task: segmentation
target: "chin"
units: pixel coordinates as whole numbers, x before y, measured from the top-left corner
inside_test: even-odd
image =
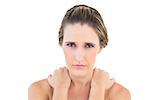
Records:
[[[86,69],[79,69],[73,68],[69,68],[69,73],[74,76],[77,77],[86,77],[89,73],[90,72],[88,68]]]

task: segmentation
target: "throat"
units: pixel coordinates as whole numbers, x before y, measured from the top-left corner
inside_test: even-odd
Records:
[[[68,100],[88,100],[90,91],[90,85],[80,86],[75,87],[72,83],[71,86],[69,90],[69,97],[70,99]]]
[[[72,87],[77,88],[83,88],[90,85],[92,79],[93,73],[93,71],[92,71],[88,73],[89,74],[83,77],[77,76],[73,76],[75,75],[70,74],[71,81],[72,85],[71,83]]]
[[[70,87],[71,89],[76,90],[82,90],[89,89],[91,85],[91,81],[83,82],[73,82],[72,80]]]

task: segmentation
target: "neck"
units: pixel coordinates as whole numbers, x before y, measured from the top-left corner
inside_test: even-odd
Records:
[[[89,74],[81,77],[79,76],[74,76],[70,74],[70,77],[72,81],[72,86],[77,89],[86,88],[84,87],[89,87],[90,85],[93,73],[93,72],[92,70]]]

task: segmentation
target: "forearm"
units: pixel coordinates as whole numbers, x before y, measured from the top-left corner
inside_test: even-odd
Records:
[[[67,89],[63,89],[57,88],[59,89],[54,89],[52,100],[67,100],[68,98],[68,90]]]
[[[105,98],[105,93],[104,89],[100,88],[91,88],[90,93],[89,100],[104,100]]]

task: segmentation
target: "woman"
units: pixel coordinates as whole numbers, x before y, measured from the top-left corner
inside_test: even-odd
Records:
[[[113,79],[109,79],[109,74],[103,70],[94,67],[96,56],[99,52],[100,53],[103,48],[107,45],[108,41],[107,31],[101,16],[97,10],[91,7],[84,5],[76,5],[67,11],[63,19],[59,32],[59,43],[60,45],[63,49],[67,66],[66,67],[62,67],[54,71],[54,74],[49,76],[47,79],[41,80],[32,84],[29,89],[29,100],[129,100],[131,99],[129,91],[125,88],[119,84],[115,82],[114,81]]]

